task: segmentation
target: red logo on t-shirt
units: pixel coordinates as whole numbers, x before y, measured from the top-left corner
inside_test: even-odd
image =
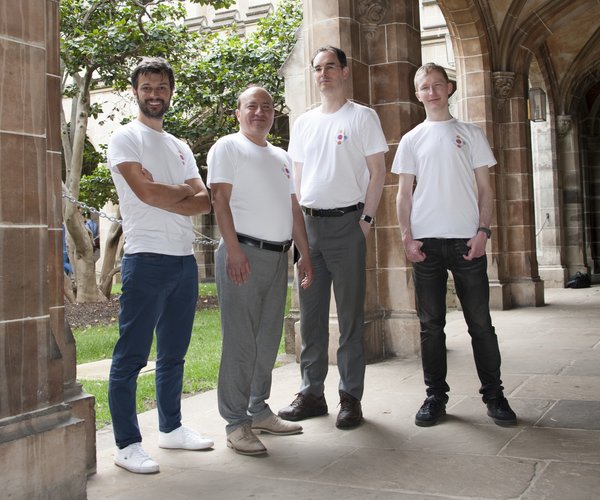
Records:
[[[464,141],[457,133],[455,141],[456,145],[459,149],[464,145]]]
[[[343,129],[340,129],[337,134],[336,137],[336,142],[339,146],[340,145],[349,138]]]
[[[289,179],[291,175],[291,173],[289,169],[285,164],[282,168],[282,171],[287,178]]]

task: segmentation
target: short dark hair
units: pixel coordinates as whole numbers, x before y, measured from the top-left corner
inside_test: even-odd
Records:
[[[441,66],[435,63],[430,62],[423,65],[417,70],[414,78],[414,82],[415,90],[418,90],[418,80],[423,76],[429,75],[431,72],[436,71],[440,73],[445,79],[446,83],[450,83],[450,80],[445,69]]]
[[[132,72],[131,79],[132,87],[137,90],[138,83],[140,75],[144,75],[150,73],[159,74],[163,74],[168,77],[170,89],[174,91],[175,85],[174,73],[171,66],[164,58],[158,57],[144,57],[137,65]]]
[[[341,49],[330,45],[326,45],[317,49],[310,63],[312,68],[314,60],[319,53],[324,52],[330,52],[336,55],[341,67],[343,68],[347,66],[347,58],[345,52]]]

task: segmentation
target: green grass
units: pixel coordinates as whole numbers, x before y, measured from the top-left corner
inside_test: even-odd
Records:
[[[192,337],[186,358],[183,387],[183,397],[216,388],[217,382],[221,348],[220,309],[212,308],[197,311],[193,326]],[[116,322],[110,325],[81,328],[73,330],[77,347],[77,364],[111,358],[114,345],[118,337],[118,325]],[[98,430],[111,423],[107,393],[108,381],[79,380],[86,392],[95,396],[96,402],[96,426]],[[137,398],[136,407],[138,413],[149,410],[155,406],[155,396],[154,373],[149,373],[138,378]],[[200,287],[200,297],[216,296],[216,285],[204,282]],[[292,290],[288,289],[286,315],[289,310]],[[279,353],[284,352],[284,340],[282,335]],[[153,343],[150,359],[155,359],[155,348]],[[114,286],[113,293],[120,294],[120,286]]]

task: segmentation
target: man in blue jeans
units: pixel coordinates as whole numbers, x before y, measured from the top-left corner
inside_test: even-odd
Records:
[[[504,395],[500,372],[501,359],[497,339],[489,312],[489,286],[485,250],[490,231],[493,207],[493,192],[488,169],[497,163],[482,130],[477,126],[454,119],[448,110],[448,99],[453,87],[443,67],[430,63],[418,68],[414,80],[417,99],[425,106],[426,120],[402,137],[392,167],[392,172],[399,174],[399,187],[397,199],[397,214],[406,256],[413,265],[417,309],[421,330],[421,351],[427,397],[416,415],[415,422],[418,426],[433,426],[446,414],[447,393],[450,389],[446,381],[447,366],[444,328],[445,324],[448,269],[453,273],[457,293],[472,341],[472,347],[477,371],[481,384],[480,392],[489,415],[498,426],[516,425],[516,417]]]
[[[195,450],[210,448],[214,442],[181,425],[180,405],[185,357],[190,341],[198,294],[198,272],[193,250],[194,233],[190,216],[210,212],[210,202],[207,190],[201,179],[192,151],[186,144],[163,130],[163,116],[169,107],[174,88],[173,68],[162,58],[144,58],[132,72],[132,89],[139,106],[138,118],[112,134],[107,153],[108,163],[118,193],[125,237],[124,256],[122,263],[122,294],[120,299],[119,338],[114,349],[109,382],[109,403],[117,448],[115,464],[135,473],[159,473],[159,466],[141,446],[142,439],[136,415],[136,389],[138,374],[147,363],[155,330],[157,339],[156,390],[159,424],[159,447]]]

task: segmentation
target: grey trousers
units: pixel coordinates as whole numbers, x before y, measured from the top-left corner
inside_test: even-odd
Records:
[[[299,393],[319,395],[324,393],[324,383],[328,370],[329,312],[332,282],[337,309],[340,338],[337,354],[337,364],[340,377],[339,389],[361,400],[364,388],[365,363],[363,345],[364,319],[366,239],[359,225],[360,211],[354,211],[339,217],[320,217],[304,216],[310,247],[310,252],[313,268],[313,283],[307,290],[299,289],[302,346],[300,364],[302,381]]]
[[[219,299],[222,328],[222,351],[218,382],[218,407],[221,415],[227,422],[226,429],[227,435],[246,422],[261,421],[273,413],[266,402],[270,395],[273,368],[281,339],[287,290],[288,254],[242,245],[250,265],[250,276],[248,281],[240,286],[231,282],[226,272],[226,249],[222,240],[216,252],[216,280]]]

